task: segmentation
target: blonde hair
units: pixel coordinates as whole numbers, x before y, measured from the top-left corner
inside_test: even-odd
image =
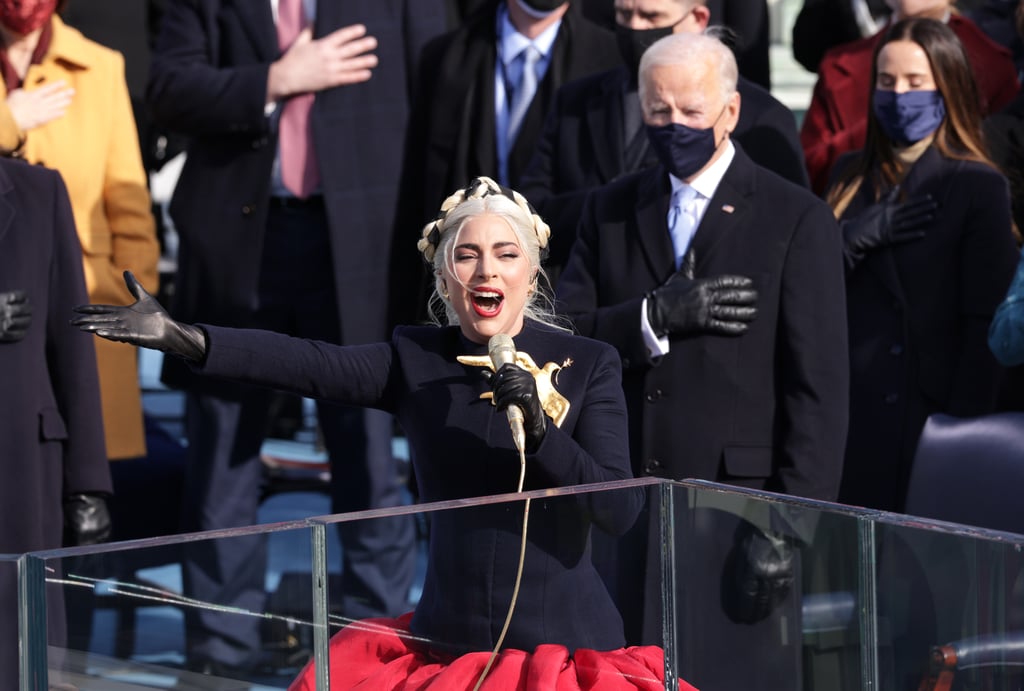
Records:
[[[465,224],[472,219],[484,215],[493,215],[502,219],[514,233],[530,264],[536,289],[531,292],[524,307],[524,317],[561,330],[569,330],[564,320],[555,314],[550,294],[550,284],[541,264],[550,236],[550,229],[520,193],[501,186],[489,177],[482,176],[473,179],[468,186],[456,191],[445,200],[437,217],[425,226],[417,246],[432,269],[435,277],[433,291],[428,302],[428,309],[432,321],[441,325],[440,313],[444,315],[447,324],[456,325],[460,322],[448,295],[443,286],[445,267],[454,278],[454,254],[457,241]]]

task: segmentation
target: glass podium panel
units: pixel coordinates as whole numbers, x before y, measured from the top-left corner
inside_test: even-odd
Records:
[[[29,650],[21,688],[59,687],[80,689],[285,689],[303,674],[312,690],[333,665],[351,669],[355,661],[329,648],[329,638],[339,631],[364,635],[402,631],[404,643],[439,665],[460,658],[471,689],[486,667],[489,689],[503,688],[503,678],[529,653],[532,674],[565,673],[570,647],[577,648],[570,664],[581,675],[629,675],[651,688],[661,688],[665,658],[659,644],[606,656],[609,648],[623,648],[622,621],[607,583],[616,578],[621,534],[628,535],[650,495],[660,493],[661,480],[636,480],[337,515],[257,527],[24,554],[19,578],[27,600],[35,604],[20,621],[20,637]],[[421,621],[375,622],[348,613],[337,567],[343,562],[336,533],[352,522],[384,522],[397,514],[414,515],[423,537],[419,579],[407,596]],[[255,543],[287,542],[291,560],[275,567],[276,578],[265,577],[252,591],[226,590],[201,599],[185,586],[187,578],[198,579],[222,566],[211,559],[215,549],[245,553]],[[262,664],[257,667],[196,666],[192,643],[213,626],[243,641],[255,631],[262,643]],[[491,647],[503,624],[514,594],[516,601],[501,654],[488,669]],[[529,504],[525,558],[517,591],[524,514]],[[235,562],[236,576],[259,563]],[[272,641],[283,642],[276,655]]]
[[[42,605],[21,622],[23,640],[32,640],[42,621],[47,635],[35,643],[48,646],[42,655],[31,655],[26,672],[43,666],[51,688],[112,690],[162,688],[187,689],[284,689],[311,655],[313,621],[310,568],[313,558],[310,527],[303,521],[286,523],[26,554],[23,567],[24,590],[37,600],[42,591]],[[271,542],[286,542],[294,570],[305,575],[300,584],[282,578],[268,579],[267,552]]]
[[[661,493],[661,480],[638,480],[413,506],[425,541],[424,579],[406,614],[395,619],[364,619],[345,616],[347,595],[332,580],[326,592],[330,644],[318,653],[318,665],[306,669],[303,689],[327,688],[329,670],[331,688],[350,688],[357,682],[374,689],[397,675],[409,675],[420,683],[472,690],[482,678],[481,690],[517,688],[555,689],[555,679],[575,678],[586,689],[591,678],[629,677],[639,689],[663,688],[664,658],[660,637],[643,646],[627,647],[622,613],[615,599],[635,583],[623,580],[623,562],[642,550],[630,543],[639,536],[646,541],[647,502]],[[377,520],[368,513],[324,517],[322,524],[344,530],[347,522]],[[642,520],[645,530],[634,535],[634,526]],[[327,555],[339,547],[329,541]]]
[[[483,678],[482,691],[513,687],[516,673],[547,680],[553,669],[582,678],[628,678],[640,689],[767,688],[817,690],[952,688],[1002,691],[1021,688],[1024,657],[1024,537],[702,482],[644,479],[327,516],[240,529],[0,557],[0,583],[16,583],[22,689],[221,689],[325,689],[364,674],[363,680],[395,663],[405,675],[457,674],[467,690]],[[421,540],[415,581],[404,617],[369,620],[346,595],[339,534],[346,526],[376,524],[398,515],[414,517]],[[254,665],[196,665],[203,629],[220,627],[240,642],[252,639],[261,652]],[[214,550],[257,555],[233,564],[233,576],[254,575],[249,591],[237,586],[201,598],[185,583],[226,566],[212,560]]]
[[[662,533],[666,536],[665,591],[661,595],[666,622],[651,616],[645,624],[649,638],[662,626],[673,638],[666,655],[684,680],[699,688],[720,689],[744,688],[830,690],[870,688],[861,683],[871,657],[864,655],[863,621],[870,618],[870,599],[863,596],[862,572],[872,555],[862,549],[861,531],[870,513],[836,505],[729,487],[708,482],[686,481],[666,492],[661,513]],[[656,611],[648,601],[646,612]]]
[[[920,519],[886,513],[876,521],[874,538],[877,552],[879,689],[983,689],[987,691],[1009,691],[1024,688],[1024,536],[929,521],[925,530]]]

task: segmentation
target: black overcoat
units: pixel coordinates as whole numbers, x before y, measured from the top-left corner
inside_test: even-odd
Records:
[[[1001,370],[987,346],[987,333],[993,314],[1009,288],[1019,256],[1011,233],[1011,207],[1007,181],[994,168],[978,163],[948,159],[930,147],[912,167],[900,186],[907,200],[928,194],[940,204],[934,221],[923,239],[873,251],[846,276],[851,366],[850,426],[840,498],[842,502],[902,512],[917,440],[928,415],[937,411],[957,416],[979,416],[994,411]],[[862,212],[875,195],[865,184],[843,215],[845,219]]]
[[[400,327],[391,342],[346,348],[267,332],[206,327],[210,350],[202,372],[235,378],[333,402],[378,408],[393,414],[408,435],[412,464],[422,500],[435,501],[515,492],[519,476],[519,457],[512,445],[507,418],[479,395],[489,390],[479,367],[458,363],[457,355],[487,355],[486,346],[469,343],[455,327]],[[542,642],[606,650],[623,646],[622,620],[591,561],[590,523],[616,535],[625,532],[637,517],[644,495],[633,489],[575,499],[534,502],[531,512],[522,589],[504,645],[529,651]],[[496,642],[510,601],[519,553],[522,524],[521,505],[501,504],[480,509],[431,513],[428,567],[423,592],[412,620],[412,632],[460,649],[489,650]],[[558,364],[556,389],[570,402],[569,414],[559,428],[550,423],[542,444],[527,459],[525,490],[630,479],[619,359],[608,345],[529,323],[515,338],[517,350],[528,353],[539,366]]]
[[[80,246],[64,184],[57,172],[20,161],[0,158],[0,291],[24,290],[33,308],[32,322],[23,340],[0,344],[0,463],[4,478],[0,485],[0,554],[60,548],[63,529],[62,496],[74,493],[112,492],[104,439],[93,337],[70,326],[74,306],[87,303]],[[0,687],[16,689],[18,644],[15,570],[4,566],[0,571]],[[63,630],[61,600],[50,600],[50,641]]]
[[[697,278],[737,273],[751,278],[758,293],[758,313],[748,332],[739,337],[701,335],[671,338],[669,354],[652,359],[641,336],[641,305],[646,293],[664,283],[676,268],[666,222],[670,193],[668,174],[659,166],[594,190],[584,207],[579,234],[557,292],[557,306],[573,318],[582,334],[612,343],[622,356],[634,468],[638,475],[714,480],[819,499],[835,500],[846,432],[848,375],[841,251],[838,228],[829,208],[809,192],[758,166],[737,146],[736,155],[709,204],[693,240]]]
[[[169,208],[181,241],[173,316],[187,322],[206,321],[229,325],[245,325],[255,307],[276,142],[273,120],[265,112],[269,64],[280,56],[269,2],[255,0],[192,0],[172,3],[162,19],[160,40],[150,72],[147,99],[160,125],[191,136],[185,165]],[[445,10],[441,0],[349,0],[319,3],[313,35],[318,38],[344,26],[362,22],[378,41],[378,64],[368,82],[318,92],[313,106],[311,120],[328,220],[342,343],[366,343],[386,338],[392,225],[399,198],[399,174],[417,56],[427,40],[445,30]],[[168,358],[165,377],[171,384],[197,386],[185,368]]]

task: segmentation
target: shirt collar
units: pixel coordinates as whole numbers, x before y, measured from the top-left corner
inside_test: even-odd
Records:
[[[531,43],[538,49],[545,58],[549,57],[561,23],[561,19],[546,29],[536,38],[531,40],[519,32],[510,21],[506,5],[502,3],[499,10],[499,56],[506,69],[514,59]]]
[[[703,199],[711,199],[735,156],[735,145],[728,139],[725,149],[720,157],[710,166],[693,179],[690,183],[686,183],[669,173],[673,193],[689,184]]]

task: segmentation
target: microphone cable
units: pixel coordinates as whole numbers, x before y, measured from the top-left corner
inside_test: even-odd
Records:
[[[527,531],[531,497],[525,499],[521,536],[520,551],[512,595],[503,626],[494,648],[473,690],[479,691],[487,675],[491,669],[499,652],[509,627],[517,601],[520,588],[525,559],[525,552],[527,541]],[[516,444],[520,459],[520,473],[516,493],[522,493],[525,479],[526,464],[525,449],[518,444]]]

